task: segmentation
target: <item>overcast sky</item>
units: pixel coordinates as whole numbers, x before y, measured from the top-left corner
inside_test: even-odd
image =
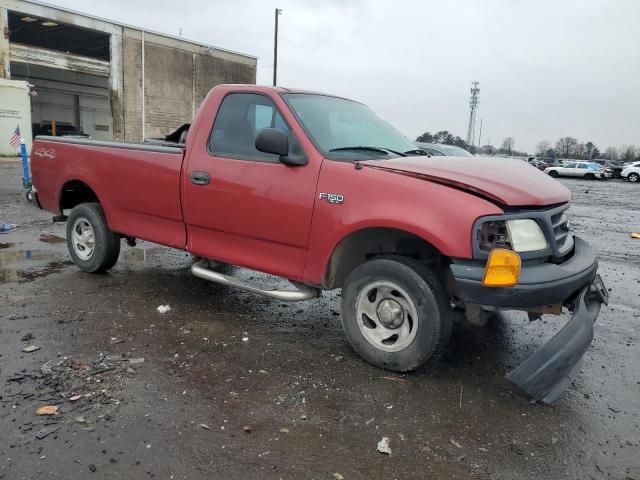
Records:
[[[145,28],[177,35],[181,27],[185,38],[258,56],[257,83],[270,85],[272,77],[274,7],[281,7],[278,81],[279,85],[322,91],[352,98],[367,104],[411,139],[425,131],[447,130],[465,139],[469,112],[468,103],[470,81],[480,81],[479,117],[483,119],[482,143],[500,144],[507,135],[515,138],[515,147],[533,152],[539,140],[554,140],[569,135],[584,141],[592,140],[602,151],[609,145],[640,144],[640,0],[482,0],[453,1],[297,0],[203,0],[111,0],[107,2],[88,2],[84,0],[54,0],[50,3]]]

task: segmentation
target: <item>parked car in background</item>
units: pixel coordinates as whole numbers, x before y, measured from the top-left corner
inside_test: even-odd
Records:
[[[590,162],[596,163],[602,166],[608,170],[612,174],[612,178],[621,178],[621,173],[625,166],[622,162],[612,160],[604,159],[595,159]]]
[[[568,177],[579,177],[592,180],[599,179],[611,178],[611,173],[606,171],[606,169],[596,163],[590,162],[568,162],[560,166],[547,167],[544,171],[553,177],[565,176]]]
[[[640,162],[633,162],[633,163],[626,165],[621,172],[621,177],[626,179],[631,182],[636,183],[640,182]]]
[[[528,158],[528,163],[537,168],[540,170],[544,171],[544,170],[552,165],[541,159],[538,159],[534,157],[529,159]]]
[[[420,142],[414,142],[414,144],[424,151],[428,153],[433,156],[472,156],[474,155],[462,148],[453,145],[439,144]]]

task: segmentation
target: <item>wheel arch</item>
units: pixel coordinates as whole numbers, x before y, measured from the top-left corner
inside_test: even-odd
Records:
[[[59,211],[69,210],[82,203],[87,203],[92,202],[101,203],[98,195],[95,190],[86,182],[80,179],[71,179],[64,183],[60,190],[58,204]]]
[[[448,258],[432,242],[428,241],[421,236],[403,229],[388,227],[367,227],[353,231],[341,239],[334,248],[326,264],[322,283],[322,287],[326,289],[340,288],[349,274],[356,268],[371,258],[391,255],[408,257],[429,265],[439,267],[448,262]]]

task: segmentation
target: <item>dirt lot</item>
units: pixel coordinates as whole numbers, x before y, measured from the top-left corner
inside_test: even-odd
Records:
[[[601,255],[601,272],[611,294],[611,304],[598,319],[596,335],[577,382],[552,406],[532,405],[503,376],[551,337],[569,318],[565,315],[530,323],[524,313],[502,314],[483,329],[455,331],[454,351],[447,360],[402,377],[367,365],[352,352],[338,324],[339,291],[306,303],[286,304],[207,283],[189,275],[190,257],[184,253],[143,243],[124,251],[116,268],[108,275],[84,275],[69,262],[62,225],[51,223],[50,216],[25,203],[18,163],[0,162],[0,221],[21,224],[17,231],[0,238],[0,479],[53,479],[120,478],[198,479],[205,478],[327,479],[520,478],[640,479],[640,241],[629,238],[630,231],[640,231],[640,187],[620,181],[562,180],[576,195],[570,216],[573,231],[595,245]],[[384,435],[390,438],[391,456],[376,452],[376,445]],[[60,407],[53,416],[36,416],[35,409],[46,404]],[[169,313],[158,314],[158,305],[171,305]],[[21,350],[31,344],[41,349],[28,354]]]

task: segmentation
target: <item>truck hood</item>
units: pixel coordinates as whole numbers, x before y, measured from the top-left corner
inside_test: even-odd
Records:
[[[571,198],[571,192],[558,181],[525,162],[520,160],[491,157],[414,156],[416,157],[403,157],[385,160],[370,160],[359,162],[364,166],[390,172],[419,178],[451,186],[484,197],[503,206],[544,206],[568,202]]]

